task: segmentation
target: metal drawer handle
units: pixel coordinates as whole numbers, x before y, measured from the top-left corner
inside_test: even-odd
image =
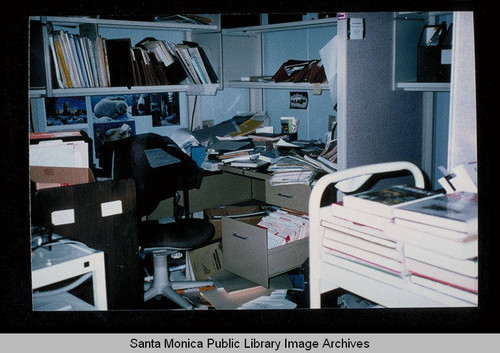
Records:
[[[247,237],[242,236],[237,233],[233,233],[233,236],[239,238],[243,240],[247,240],[249,238]]]
[[[281,193],[276,194],[279,196],[287,198],[292,199],[296,196],[292,195],[287,195],[280,192]]]

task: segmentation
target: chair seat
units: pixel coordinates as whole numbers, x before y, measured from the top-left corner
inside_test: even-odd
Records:
[[[167,248],[190,249],[200,247],[212,240],[215,232],[214,226],[208,220],[192,218],[190,219],[181,219],[175,222],[162,224],[155,221],[145,221],[139,223],[139,245],[144,248],[159,248],[163,247]]]

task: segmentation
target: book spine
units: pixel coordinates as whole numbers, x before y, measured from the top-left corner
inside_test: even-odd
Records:
[[[397,260],[386,257],[385,256],[368,251],[356,248],[327,238],[323,238],[323,246],[330,249],[346,254],[367,262],[389,269],[395,271],[400,272],[405,270],[404,264]]]
[[[420,246],[427,249],[453,257],[461,259],[468,259],[477,257],[478,252],[477,245],[477,239],[462,242],[450,240],[439,236],[396,225],[395,223],[389,223],[386,228],[385,233],[390,238],[404,242]]]

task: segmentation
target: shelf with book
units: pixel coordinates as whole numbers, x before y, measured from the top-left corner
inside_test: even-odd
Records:
[[[213,25],[182,23],[166,21],[153,22],[103,19],[86,17],[58,17],[30,16],[31,35],[43,44],[36,53],[32,52],[32,56],[39,65],[29,68],[34,72],[45,72],[43,82],[29,82],[35,89],[30,93],[30,97],[53,97],[140,93],[147,92],[185,92],[189,95],[213,95],[221,86],[220,82],[221,74],[220,59],[207,56],[202,43],[195,42],[197,35],[209,34],[206,38],[215,35],[219,40],[210,39],[210,45],[218,46],[208,54],[220,55],[220,36],[217,23]],[[166,57],[161,57],[141,41],[136,44],[131,38],[141,33],[154,33],[163,38],[158,41],[170,46],[166,50],[172,62]],[[173,35],[177,44],[168,43],[164,38]],[[189,52],[189,56],[181,57],[181,53]],[[113,33],[110,37],[101,33]],[[187,71],[192,65],[193,71]],[[178,43],[181,37],[183,43]]]

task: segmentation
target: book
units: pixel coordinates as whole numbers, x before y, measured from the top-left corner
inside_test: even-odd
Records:
[[[330,208],[332,216],[336,217],[362,225],[378,229],[383,230],[388,222],[391,222],[391,219],[390,219],[366,212],[348,208],[343,206],[343,201],[330,204]]]
[[[189,47],[195,49],[193,54],[201,60],[200,64],[202,67],[202,69],[208,77],[208,83],[218,83],[218,77],[212,65],[204,48],[195,42],[187,41],[182,42]]]
[[[408,273],[404,267],[404,264],[391,259],[387,259],[383,265],[379,262],[374,262],[366,258],[360,258],[350,254],[342,252],[332,248],[324,247],[327,249],[326,254],[331,256],[325,256],[325,261],[332,263],[338,259],[347,260],[350,266],[344,268],[353,271],[356,264],[362,266],[362,268],[370,268],[375,270],[378,272],[384,272],[391,275],[400,277],[404,277],[408,275]],[[359,271],[354,271],[361,274],[365,274],[363,272]]]
[[[352,234],[331,229],[325,229],[324,234],[324,238],[332,240],[336,242],[344,244],[359,249],[387,257],[401,262],[404,258],[403,250],[402,246],[391,246],[393,245],[387,246],[383,245],[375,241],[371,241],[369,237],[359,237],[352,235]]]
[[[381,255],[373,252],[358,248],[324,237],[323,240],[323,246],[329,249],[349,256],[355,259],[360,260],[365,263],[368,263],[376,266],[380,268],[391,270],[393,272],[401,273],[401,272],[405,271],[405,265],[401,259],[399,260]]]
[[[476,277],[467,276],[451,271],[420,261],[409,258],[405,258],[405,266],[407,270],[413,274],[441,283],[445,284],[471,292],[476,293],[478,292],[478,278]]]
[[[478,297],[477,293],[474,293],[457,288],[449,285],[431,280],[427,278],[415,275],[410,275],[410,281],[415,284],[444,294],[456,298],[467,301],[474,304],[478,305]]]
[[[343,201],[344,207],[378,215],[387,218],[393,218],[393,210],[398,207],[440,195],[439,193],[405,185],[397,185],[379,189],[366,191],[364,192],[344,196]]]
[[[413,244],[405,244],[403,252],[406,257],[425,262],[438,267],[447,269],[467,276],[476,277],[478,276],[478,263],[477,258],[467,259],[459,259],[435,252],[431,250],[420,247]]]
[[[342,255],[340,253],[328,252],[325,257],[325,262],[369,278],[401,288],[405,285],[406,276],[406,272],[398,273],[391,271],[386,271],[370,265]]]
[[[257,158],[258,159],[240,160],[230,162],[231,166],[243,168],[259,168],[263,166],[268,164],[268,162],[261,160]]]
[[[398,225],[394,223],[389,223],[386,228],[385,231],[386,236],[392,239],[415,245],[446,255],[460,259],[470,259],[478,257],[478,240],[477,236],[471,236],[470,238],[463,241],[458,241],[449,239],[432,234]]]
[[[350,234],[357,237],[361,238],[386,246],[394,248],[398,247],[398,242],[392,239],[389,239],[386,237],[384,232],[378,229],[358,224],[339,218],[333,216],[328,218],[328,221],[324,220],[321,221],[321,225],[327,228]]]
[[[477,234],[473,235],[445,228],[439,227],[433,225],[416,222],[411,221],[399,218],[394,218],[393,222],[404,227],[422,231],[426,233],[437,235],[441,237],[451,239],[451,240],[462,241],[475,237]]]
[[[120,39],[107,39],[106,43],[109,72],[111,82],[109,83],[114,87],[122,87],[120,86],[130,87],[136,85],[136,76],[133,63],[132,54],[132,50],[130,38],[124,38]]]
[[[399,210],[394,212],[395,217],[440,227],[470,234],[476,234],[478,230],[478,198],[476,193],[464,192],[458,192],[442,195],[436,198],[413,204],[402,206]]]

